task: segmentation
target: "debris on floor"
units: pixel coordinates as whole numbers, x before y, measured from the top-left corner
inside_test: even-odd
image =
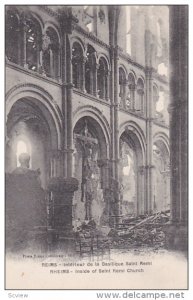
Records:
[[[152,246],[156,248],[160,248],[164,247],[165,243],[165,236],[164,229],[169,221],[170,217],[170,211],[164,211],[166,212],[161,212],[150,215],[135,217],[137,218],[131,217],[123,220],[121,224],[118,224],[117,228],[114,228],[110,231],[109,236],[111,239],[111,248],[122,248],[136,246]]]
[[[93,220],[87,224],[83,223],[78,229],[76,233],[76,248],[81,256],[85,253],[89,254],[100,253],[105,253],[105,250],[116,249],[124,249],[148,247],[152,247],[156,250],[164,248],[165,244],[165,228],[169,222],[170,216],[170,211],[169,211],[155,213],[150,215],[143,215],[136,217],[132,216],[125,218],[114,228],[105,227],[101,229],[101,227],[96,225]]]

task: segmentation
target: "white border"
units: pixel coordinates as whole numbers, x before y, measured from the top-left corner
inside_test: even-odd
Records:
[[[155,4],[160,5],[184,5],[189,4],[189,186],[190,184],[189,191],[189,264],[190,268],[189,273],[189,291],[184,291],[185,299],[192,300],[193,298],[192,254],[193,249],[192,234],[193,223],[192,220],[193,219],[192,190],[193,183],[191,174],[193,169],[192,155],[193,149],[192,150],[193,138],[192,134],[193,130],[193,104],[192,91],[191,87],[193,84],[190,80],[193,80],[193,53],[192,44],[193,12],[193,2],[189,1],[165,1],[159,0],[159,3],[155,1],[142,1],[138,2],[121,0],[120,4],[118,1],[111,0],[85,1],[76,1],[72,0],[68,2],[48,0],[43,3],[43,1],[37,1],[33,0],[27,2],[22,0],[17,2],[15,1],[6,1],[4,0],[0,2],[0,31],[1,35],[0,58],[1,81],[0,94],[0,126],[1,130],[0,139],[0,152],[1,156],[0,163],[0,191],[1,195],[0,200],[0,263],[0,299],[14,298],[8,293],[16,294],[25,293],[25,291],[6,291],[4,289],[4,78],[4,9],[4,5],[12,4],[17,5],[17,4],[36,5],[41,4],[68,5],[98,4],[121,5],[119,4],[128,5],[151,5]],[[28,299],[65,299],[69,300],[72,299],[89,300],[96,299],[96,291],[59,291],[26,291],[28,295]]]

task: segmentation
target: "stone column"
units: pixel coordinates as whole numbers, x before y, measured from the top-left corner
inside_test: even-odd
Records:
[[[115,158],[114,156],[115,161],[114,165],[115,171],[115,179],[118,180],[118,172],[119,154],[119,134],[118,125],[119,127],[118,120],[118,98],[119,82],[118,73],[119,75],[118,68],[118,62],[119,58],[118,53],[118,48],[115,48],[114,63],[114,107],[113,105],[114,111],[114,144],[115,154],[114,152]]]
[[[112,147],[113,151],[112,156],[112,167],[113,171],[111,181],[113,182],[112,187],[114,191],[113,196],[115,204],[114,207],[114,212],[117,217],[116,218],[116,222],[120,222],[121,206],[121,201],[119,181],[119,133],[118,126],[119,128],[118,119],[118,112],[119,106],[118,102],[119,80],[118,75],[119,77],[118,66],[119,55],[119,51],[118,47],[116,47],[111,50],[113,50],[113,54],[112,77],[112,83],[113,95],[111,107],[112,111],[113,119],[112,117],[113,124],[111,123],[112,129],[111,127],[112,133]]]
[[[138,185],[137,198],[137,208],[136,210],[138,215],[140,214],[144,214],[145,212],[144,194],[144,183],[145,169],[145,165],[144,167],[143,165],[138,167],[137,178]]]
[[[48,190],[50,194],[50,214],[49,218],[50,218],[51,229],[54,230],[54,234],[58,235],[58,237],[61,235],[66,234],[64,235],[72,234],[72,202],[74,193],[78,188],[78,180],[74,178],[73,178],[52,177],[48,185]]]
[[[170,154],[171,176],[171,226],[167,228],[167,246],[173,248],[187,250],[188,200],[188,122],[188,75],[187,71],[188,65],[188,5],[170,6],[170,69],[170,95],[171,103],[169,107],[170,119]]]
[[[26,55],[26,37],[27,27],[25,22],[25,18],[23,17],[20,24],[21,33],[20,40],[22,47],[20,47],[21,49],[20,57],[21,61],[20,61],[22,66],[26,68],[27,68]]]
[[[94,96],[98,97],[98,77],[97,79],[98,75],[98,70],[100,65],[97,63],[96,62],[96,66],[94,74],[94,91],[93,89]]]
[[[84,93],[86,92],[85,87],[85,65],[87,58],[85,57],[84,56],[81,62],[81,71],[80,78],[81,80],[80,87],[83,93]]]
[[[65,175],[62,173],[64,172],[63,168],[64,162],[65,151],[61,150],[51,150],[50,153],[50,169],[51,167],[50,173],[51,177],[56,177]]]
[[[68,75],[67,71],[69,67],[67,67],[67,58],[68,56],[69,61],[68,63],[71,64],[71,59],[70,50],[67,45],[67,35],[64,29],[65,28],[62,19],[61,24],[62,31],[60,51],[61,63],[60,68],[61,66],[61,71],[62,91],[62,103],[63,123],[63,134],[62,149],[64,150],[63,165],[63,171],[62,173],[64,177],[67,177],[67,160],[68,162],[67,153],[67,126],[68,113],[67,110],[67,87]]]
[[[153,169],[152,158],[153,154],[152,129],[152,124],[153,120],[152,116],[153,98],[153,79],[152,75],[153,69],[147,67],[146,70],[146,122],[146,136],[147,141],[146,154],[146,209],[148,213],[151,213],[153,209]]]
[[[130,88],[130,93],[131,97],[130,95],[131,99],[131,110],[133,110],[134,112],[135,108],[135,87],[136,89],[135,85],[130,85],[129,90]]]
[[[72,101],[73,93],[72,74],[72,62],[70,49],[69,48],[68,50],[66,46],[66,77],[67,82],[66,89],[67,87],[66,102],[66,123],[65,121],[66,129],[66,150],[67,148],[66,154],[67,162],[66,160],[67,168],[67,177],[71,177],[72,175],[72,168],[73,142],[73,137],[72,118]]]
[[[52,49],[48,50],[50,51],[50,74],[52,78],[55,78],[54,61],[54,54]]]
[[[105,98],[108,102],[109,100],[109,85],[110,87],[109,82],[110,76],[110,72],[109,70],[105,76],[106,76],[106,96],[105,94],[106,98]]]

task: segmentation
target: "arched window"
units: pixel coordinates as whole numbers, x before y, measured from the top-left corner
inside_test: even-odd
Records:
[[[31,151],[29,143],[27,143],[23,140],[19,140],[17,143],[16,148],[17,165],[17,167],[20,166],[19,159],[20,154],[25,153],[29,153],[27,154],[31,155]],[[30,162],[31,164],[31,161]]]
[[[135,108],[135,79],[133,74],[131,72],[128,76],[128,87],[129,89],[128,94],[126,100],[126,108],[129,109],[134,110]]]
[[[138,213],[137,212],[137,184],[138,186],[137,177],[137,159],[136,152],[132,144],[128,143],[128,141],[124,140],[123,135],[120,140],[120,154],[119,167],[120,177],[122,189],[121,194],[122,192],[122,211],[123,215],[134,214]]]
[[[80,89],[82,84],[83,72],[82,68],[83,56],[83,51],[79,43],[75,42],[74,43],[72,49],[72,70],[73,80],[73,84],[75,88]]]
[[[85,64],[85,88],[87,93],[96,95],[96,58],[96,52],[94,48],[92,46],[88,45],[87,52],[86,54],[87,60]]]
[[[37,20],[36,20],[32,18],[29,18],[25,20],[26,30],[26,62],[29,70],[38,71],[39,67],[40,54],[41,42],[41,29],[40,25]]]
[[[125,102],[126,98],[126,75],[124,70],[122,69],[124,68],[119,68],[119,92],[120,106],[123,107],[124,107]]]
[[[98,95],[100,99],[108,99],[108,66],[106,60],[104,58],[100,58],[99,61],[99,66],[97,72],[97,83],[98,85],[97,89],[98,91]]]
[[[143,113],[144,109],[144,84],[142,80],[143,79],[138,79],[137,84],[137,93],[135,103],[135,110],[139,112]]]
[[[14,63],[19,63],[19,36],[20,32],[19,25],[19,21],[17,16],[14,12],[10,11],[7,11],[6,20],[6,55],[8,60]]]
[[[53,28],[49,27],[46,32],[42,39],[42,64],[43,70],[49,78],[50,77],[54,78],[58,79],[58,78],[60,75],[60,70],[59,65],[60,67],[59,58],[59,43],[58,36],[56,32]]]

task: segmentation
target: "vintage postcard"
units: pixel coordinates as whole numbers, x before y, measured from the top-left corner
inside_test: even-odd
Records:
[[[5,159],[5,290],[18,290],[121,289],[130,290],[188,290],[188,76],[188,5],[29,5],[5,5],[5,120],[6,124]]]

